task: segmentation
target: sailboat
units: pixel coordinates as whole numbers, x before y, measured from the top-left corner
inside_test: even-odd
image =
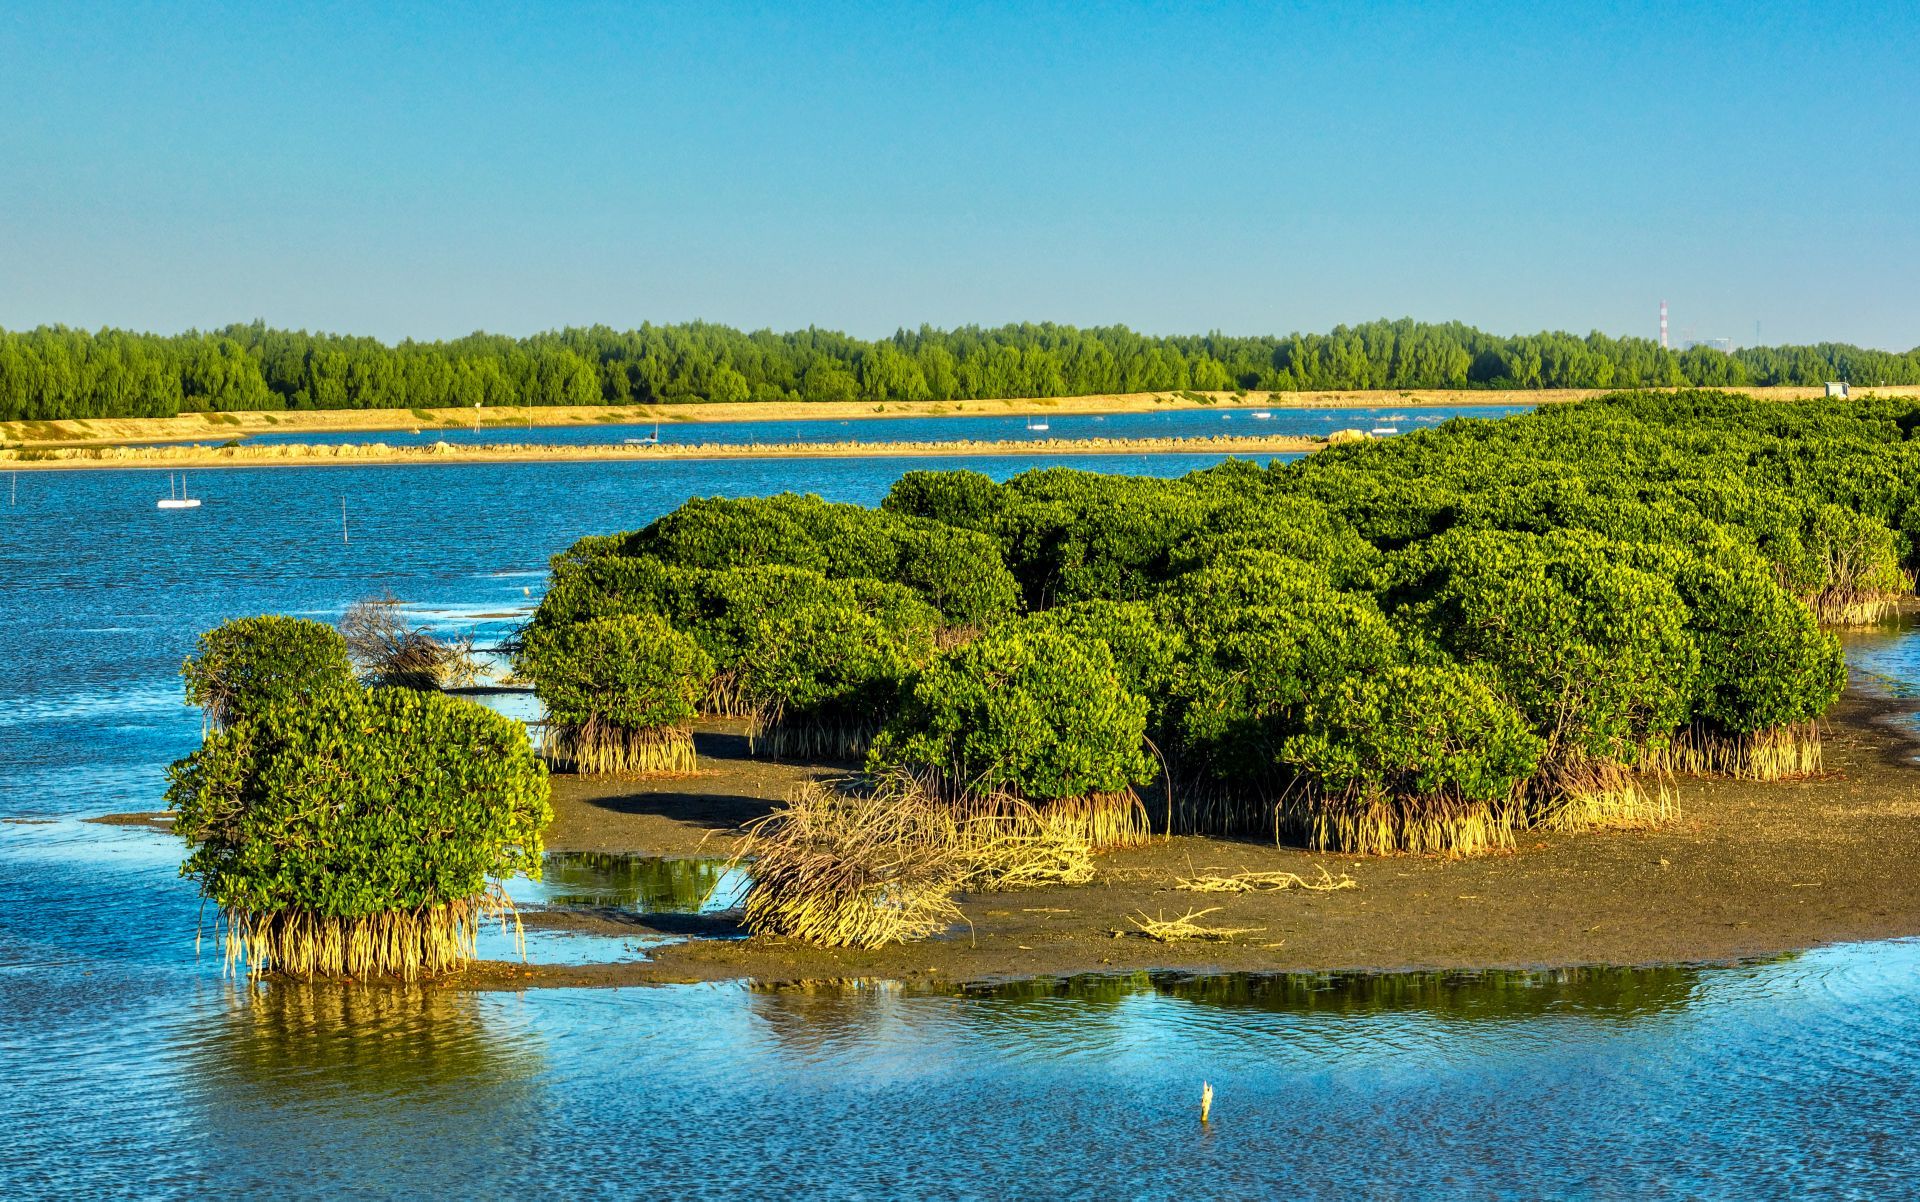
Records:
[[[1048,431],[1050,427],[1048,421],[1043,417],[1037,422],[1030,417],[1027,421],[1026,428],[1029,431],[1037,431],[1041,432]]]
[[[625,444],[636,445],[656,445],[660,443],[659,426],[656,422],[651,435],[642,437],[631,437],[624,439]]]
[[[174,478],[170,473],[169,482],[169,497],[157,500],[156,504],[158,509],[182,509],[195,508],[201,506],[201,500],[187,496],[183,473],[179,479],[179,494],[175,495]]]

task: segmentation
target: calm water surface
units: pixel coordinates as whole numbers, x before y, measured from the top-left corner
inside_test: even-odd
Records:
[[[286,985],[248,992],[221,980],[217,956],[195,956],[196,901],[168,835],[84,822],[85,816],[157,807],[165,765],[199,738],[174,674],[197,632],[227,617],[271,610],[334,618],[354,599],[388,588],[447,629],[500,633],[539,592],[546,556],[579,534],[636,526],[692,495],[805,489],[869,503],[912,461],[230,470],[197,474],[202,510],[160,514],[164,473],[23,473],[18,507],[0,508],[0,637],[11,652],[0,698],[0,1059],[13,1121],[0,1150],[0,1197],[89,1196],[667,1196],[1464,1197],[1886,1197],[1909,1193],[1920,1163],[1910,1132],[1920,1099],[1920,942],[1841,946],[1761,965],[1517,976],[1299,978],[1120,976],[936,993],[862,981],[773,990],[737,984],[481,995]],[[724,882],[711,862],[557,856],[544,883],[514,886],[526,901],[691,911]],[[535,932],[531,954],[552,959],[639,957],[645,945]],[[1913,644],[1892,636],[1856,655],[1911,683]],[[1183,472],[1210,459],[1075,461],[1112,470]],[[1196,1122],[1201,1080],[1219,1091],[1210,1129]],[[1002,477],[1025,462],[964,460]]]
[[[868,418],[860,419],[658,423],[658,438],[664,444],[749,444],[905,441],[1030,441],[1052,439],[1183,437],[1223,435],[1323,435],[1346,428],[1412,430],[1436,425],[1453,417],[1494,418],[1529,411],[1533,406],[1485,404],[1458,406],[1288,408],[1224,407],[1106,415],[1074,414]],[[608,423],[583,426],[532,428],[502,426],[428,427],[419,431],[276,433],[248,436],[245,443],[385,443],[389,445],[423,445],[443,440],[456,445],[479,444],[595,445],[653,436],[657,425]]]

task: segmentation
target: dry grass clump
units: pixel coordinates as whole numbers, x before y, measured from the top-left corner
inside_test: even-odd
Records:
[[[1357,882],[1346,871],[1335,877],[1323,866],[1317,866],[1317,876],[1311,879],[1289,871],[1252,872],[1244,871],[1229,875],[1203,874],[1178,880],[1175,887],[1180,890],[1207,893],[1244,893],[1296,889],[1314,892],[1328,892],[1357,887]]]
[[[370,683],[421,689],[469,685],[479,676],[480,666],[473,656],[473,642],[469,636],[446,642],[408,624],[401,611],[402,602],[391,593],[354,603],[343,616],[339,628],[352,659]]]
[[[1212,941],[1224,941],[1243,935],[1263,932],[1266,928],[1220,928],[1203,926],[1197,920],[1218,911],[1221,907],[1211,907],[1203,910],[1191,910],[1178,918],[1150,917],[1143,912],[1128,917],[1141,936],[1165,943],[1199,940]]]
[[[1821,735],[1817,721],[1780,726],[1742,736],[1717,735],[1697,726],[1681,731],[1664,747],[1644,754],[1640,766],[1641,770],[1757,781],[1778,781],[1818,775],[1822,770]]]
[[[226,971],[257,977],[271,973],[311,980],[317,977],[391,977],[410,982],[422,976],[434,976],[463,967],[476,958],[476,940],[481,921],[497,918],[505,931],[510,921],[518,942],[524,937],[516,910],[502,892],[491,890],[476,897],[410,911],[396,911],[355,918],[333,918],[288,909],[262,915],[223,909],[219,925]]]
[[[745,924],[755,934],[775,935],[827,946],[871,947],[926,938],[962,916],[951,897],[958,890],[998,891],[1085,883],[1094,877],[1090,847],[1071,830],[1050,826],[1037,815],[1012,809],[991,815],[959,812],[925,793],[909,776],[889,774],[860,789],[809,782],[801,786],[782,809],[752,825],[733,862],[748,862],[752,882],[744,898]]]
[[[583,724],[548,723],[542,741],[541,752],[550,762],[584,776],[606,775],[685,774],[696,771],[697,759],[691,731],[678,726],[632,729],[618,727],[593,717]]]
[[[786,806],[751,825],[733,863],[751,860],[751,883],[744,898],[744,922],[754,934],[784,937],[828,947],[870,948],[926,938],[962,917],[951,897],[968,871],[957,849],[917,837],[922,815],[882,794],[839,793],[811,784],[799,790]]]

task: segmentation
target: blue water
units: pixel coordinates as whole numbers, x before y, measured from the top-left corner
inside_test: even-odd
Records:
[[[1388,427],[1404,432],[1437,424],[1452,417],[1494,418],[1527,411],[1532,407],[1490,404],[1446,407],[1205,408],[1104,415],[877,417],[864,419],[657,423],[659,441],[664,444],[762,444],[907,441],[1034,441],[1052,439],[1188,437],[1224,435],[1324,435],[1339,429]],[[656,423],[554,427],[466,426],[424,428],[420,431],[258,433],[240,441],[251,444],[301,443],[470,444],[599,445],[653,436]]]
[[[497,634],[538,595],[546,556],[580,534],[636,526],[692,495],[809,489],[840,500],[875,501],[899,472],[938,460],[230,469],[196,474],[202,510],[159,513],[164,472],[22,473],[19,505],[0,509],[0,628],[10,666],[0,688],[0,1076],[7,1084],[9,1131],[0,1144],[0,1197],[352,1196],[859,1197],[1890,1197],[1911,1194],[1920,1159],[1910,1133],[1920,1081],[1920,943],[1834,947],[1759,965],[1512,976],[1301,978],[1123,976],[934,993],[876,980],[776,989],[737,984],[479,994],[281,984],[251,993],[221,979],[217,955],[195,956],[199,899],[175,874],[181,848],[165,833],[84,822],[85,816],[158,807],[165,766],[200,736],[174,676],[196,633],[228,616],[273,610],[336,618],[351,601],[388,588],[447,629]],[[645,868],[576,858],[523,899],[685,910],[713,867]],[[571,960],[645,955],[646,944],[533,931],[534,955]],[[1076,460],[1108,470],[1187,471],[1211,458]],[[1211,1127],[1196,1122],[1200,1081],[1218,1090]],[[952,462],[1006,476],[1023,461],[966,459]],[[1890,641],[1875,663],[1912,662]]]

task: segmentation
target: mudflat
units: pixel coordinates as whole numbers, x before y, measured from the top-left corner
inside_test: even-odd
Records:
[[[1255,840],[1182,837],[1101,856],[1091,885],[960,897],[967,922],[928,942],[867,951],[829,950],[743,937],[728,916],[643,916],[617,911],[529,911],[529,923],[615,934],[721,936],[663,947],[644,963],[557,968],[485,962],[443,984],[455,988],[599,985],[740,978],[776,981],[861,977],[948,982],[1143,969],[1214,971],[1461,970],[1724,961],[1783,953],[1828,943],[1920,935],[1920,771],[1912,716],[1917,704],[1853,691],[1828,715],[1823,775],[1803,781],[1762,783],[1681,778],[1682,818],[1656,830],[1525,834],[1512,852],[1468,859],[1416,856],[1357,858],[1305,852]],[[753,760],[737,724],[706,723],[697,737],[705,768],[696,776],[639,782],[556,777],[549,848],[668,855],[727,855],[740,825],[770,811],[798,782],[845,769]],[[1225,894],[1184,891],[1179,881],[1204,873],[1287,871],[1318,881],[1321,870],[1352,888]],[[1134,917],[1173,917],[1215,907],[1199,923],[1243,932],[1223,940],[1159,943],[1139,933]]]

